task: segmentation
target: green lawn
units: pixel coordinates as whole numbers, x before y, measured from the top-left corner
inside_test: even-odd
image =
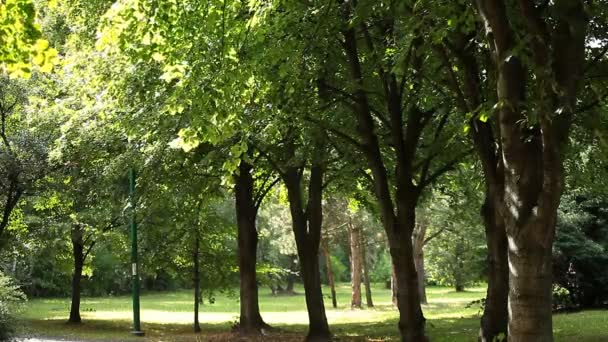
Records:
[[[34,299],[29,301],[25,310],[20,314],[20,331],[23,336],[39,336],[78,340],[129,341],[137,340],[154,341],[216,341],[236,339],[230,332],[231,325],[238,320],[238,298],[218,294],[214,304],[204,303],[200,318],[205,332],[201,335],[191,334],[192,308],[192,295],[189,290],[167,293],[146,293],[141,298],[143,329],[147,332],[144,339],[130,336],[131,312],[131,297],[84,298],[81,305],[82,325],[66,325],[69,306],[69,299]],[[371,341],[397,341],[396,329],[397,313],[390,301],[390,291],[377,286],[373,290],[375,309],[350,310],[350,288],[348,284],[342,284],[337,288],[339,308],[335,309],[328,307],[327,314],[332,332],[342,340]],[[461,293],[457,293],[448,288],[432,287],[428,289],[429,304],[423,306],[431,341],[475,341],[479,322],[478,314],[479,308],[464,308],[467,304],[484,296],[485,288],[473,288]],[[306,330],[307,317],[303,295],[273,297],[265,287],[260,292],[260,304],[264,320],[280,330],[263,340],[285,341],[290,340],[300,340]],[[588,311],[573,314],[562,314],[554,316],[554,328],[557,341],[608,341],[608,311]],[[328,298],[326,304],[332,305]]]

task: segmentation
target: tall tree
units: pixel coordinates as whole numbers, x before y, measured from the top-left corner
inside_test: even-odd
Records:
[[[496,76],[498,128],[500,136],[500,156],[504,170],[504,224],[508,241],[509,279],[509,292],[508,301],[509,313],[508,334],[511,341],[535,340],[540,341],[552,341],[551,292],[551,252],[555,231],[556,216],[563,185],[563,155],[574,113],[579,85],[585,67],[587,30],[589,18],[582,1],[557,1],[541,8],[531,1],[521,1],[517,4],[494,0],[480,0],[475,2],[486,29],[486,38],[492,54]],[[519,46],[525,53],[515,53]]]

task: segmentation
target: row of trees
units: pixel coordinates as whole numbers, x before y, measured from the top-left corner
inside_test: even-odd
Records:
[[[209,258],[225,266],[221,247],[231,236],[228,224],[202,225],[215,219],[214,197],[222,198],[228,188],[234,197],[240,283],[240,330],[247,335],[266,328],[258,305],[258,213],[273,190],[288,204],[300,275],[303,281],[309,318],[308,340],[328,340],[330,335],[321,288],[319,253],[323,244],[324,197],[353,198],[381,221],[391,258],[402,341],[426,341],[422,301],[423,247],[429,237],[425,215],[417,216],[425,202],[437,207],[450,193],[448,207],[465,208],[464,213],[480,210],[487,244],[488,290],[479,339],[488,342],[507,332],[510,340],[552,341],[552,253],[559,202],[566,185],[597,190],[593,176],[606,169],[598,162],[606,116],[603,110],[606,31],[605,3],[562,0],[551,2],[481,0],[470,2],[416,1],[168,1],[160,3],[142,1],[64,0],[59,7],[41,5],[39,13],[43,32],[62,58],[53,75],[35,74],[28,85],[27,101],[6,99],[0,112],[22,107],[22,116],[3,122],[3,174],[5,226],[19,216],[18,199],[29,192],[41,226],[69,225],[75,270],[73,284],[75,294],[88,254],[99,238],[121,224],[126,168],[135,166],[142,174],[140,212],[159,239],[182,240],[194,244],[188,250],[195,266],[201,251],[215,251]],[[457,233],[450,245],[458,255],[476,248],[474,225],[468,234]],[[357,229],[351,229],[353,264],[359,259]],[[14,143],[5,138],[5,122],[14,125]],[[587,157],[590,171],[572,169]],[[153,244],[143,250],[162,254],[165,249]],[[481,191],[470,185],[472,179],[484,184]],[[457,270],[466,267],[465,259],[452,265]],[[442,228],[450,229],[449,217]],[[210,272],[226,270],[216,266]]]

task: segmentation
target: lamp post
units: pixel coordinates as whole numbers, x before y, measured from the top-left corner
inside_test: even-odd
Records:
[[[138,270],[137,236],[136,207],[135,193],[136,175],[134,168],[130,168],[129,173],[129,183],[130,201],[131,213],[130,224],[131,246],[132,277],[132,288],[133,310],[133,329],[132,334],[138,336],[144,336],[144,332],[141,330],[140,319],[140,301],[139,294],[140,286]]]

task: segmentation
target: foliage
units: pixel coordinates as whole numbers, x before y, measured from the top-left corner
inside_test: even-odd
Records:
[[[455,192],[445,189],[443,194],[437,190],[433,195],[432,199],[425,209],[425,218],[429,223],[427,236],[438,234],[425,246],[425,255],[426,269],[429,282],[437,284],[453,286],[456,290],[461,291],[467,286],[482,279],[485,266],[485,257],[486,249],[483,231],[476,206],[470,205],[471,201],[479,201],[479,193],[474,191],[466,191],[467,187],[454,187]],[[464,189],[464,194],[460,193]]]
[[[30,0],[5,0],[0,5],[0,42],[0,65],[2,65],[4,72],[8,72],[12,78],[18,77],[29,78],[31,74],[31,68],[33,64],[39,67],[40,71],[49,73],[57,62],[57,51],[49,46],[49,42],[42,38],[39,24],[36,23],[36,13],[34,3]],[[56,4],[56,0],[52,1]]]
[[[559,213],[555,245],[553,252],[554,282],[568,291],[571,304],[580,307],[588,307],[605,305],[608,299],[605,289],[608,285],[608,212],[606,208],[608,202],[604,196],[590,196],[583,193],[567,195],[562,201]]]
[[[14,284],[13,280],[0,271],[0,341],[9,340],[14,330],[14,323],[15,316],[26,298],[25,296],[18,286]]]

